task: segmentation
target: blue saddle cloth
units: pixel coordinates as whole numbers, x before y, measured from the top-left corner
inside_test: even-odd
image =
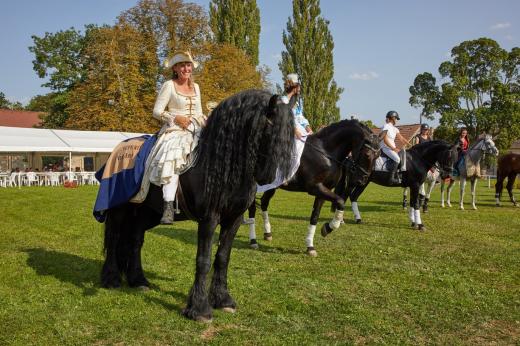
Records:
[[[142,135],[144,136],[129,139],[118,144],[103,167],[95,175],[100,184],[96,200],[93,211],[94,216],[98,222],[104,222],[106,218],[105,210],[112,208],[127,202],[139,191],[144,174],[146,161],[157,139],[157,135]]]

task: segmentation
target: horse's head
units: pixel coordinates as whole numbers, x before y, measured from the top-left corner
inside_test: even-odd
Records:
[[[487,154],[495,156],[498,156],[499,152],[495,144],[491,135],[487,134],[481,138],[482,144],[481,150],[482,150]]]
[[[439,170],[441,179],[445,179],[453,175],[454,168],[458,159],[458,152],[459,144],[454,145],[450,146],[447,145],[446,149],[440,152],[437,158],[437,161],[439,165]]]
[[[263,133],[259,138],[260,148],[256,163],[254,175],[256,182],[261,185],[272,182],[275,178],[276,174],[280,174],[283,178],[288,178],[292,161],[291,156],[294,144],[294,120],[291,109],[296,101],[296,97],[292,97],[288,104],[285,104],[277,94],[270,97],[270,98],[263,115],[266,121]]]
[[[370,175],[371,175],[375,160],[379,157],[380,153],[379,142],[378,136],[370,132],[365,134],[359,145],[352,150],[352,156],[350,172],[351,174],[352,183],[356,185],[365,185],[368,181]]]

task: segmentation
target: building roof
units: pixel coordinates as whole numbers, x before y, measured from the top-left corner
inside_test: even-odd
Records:
[[[28,111],[16,110],[4,109],[0,109],[0,126],[19,127],[24,128],[41,127],[41,120],[39,116],[41,112]]]
[[[0,126],[0,152],[87,152],[92,153],[99,152],[103,152],[107,153],[112,152],[113,148],[122,141],[129,138],[141,136],[143,134],[137,133],[98,131],[85,131],[59,130],[28,128],[4,127]]]
[[[407,125],[400,125],[396,126],[399,130],[401,134],[406,140],[410,142],[411,139],[416,135],[420,133],[420,129],[421,125],[419,124],[409,124]],[[381,128],[373,128],[372,131],[373,133],[378,134],[381,132]],[[396,145],[398,149],[401,149],[403,145],[399,140],[396,140]]]

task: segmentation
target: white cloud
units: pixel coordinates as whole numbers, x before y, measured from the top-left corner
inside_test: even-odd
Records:
[[[494,30],[498,30],[505,29],[511,27],[511,24],[508,22],[500,22],[502,23],[497,23],[491,26],[490,29]]]
[[[375,79],[379,78],[379,74],[373,71],[368,71],[370,72],[366,72],[362,73],[356,72],[352,74],[349,75],[349,78],[355,80],[362,80],[366,81]]]
[[[282,57],[281,54],[272,54],[271,57],[273,60],[281,60]]]

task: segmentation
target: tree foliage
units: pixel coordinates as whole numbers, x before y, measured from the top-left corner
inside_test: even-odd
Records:
[[[422,107],[421,114],[421,119],[423,117],[429,120],[433,120],[439,96],[439,90],[436,84],[436,78],[430,73],[427,72],[420,74],[415,78],[414,83],[409,89],[411,96],[409,100],[410,105],[416,108]]]
[[[290,73],[297,73],[300,77],[302,88],[302,96],[304,103],[304,111],[312,126],[316,128],[323,124],[327,124],[339,120],[340,113],[337,102],[343,89],[339,87],[333,79],[334,68],[333,59],[333,51],[334,45],[332,36],[328,28],[329,22],[321,17],[320,0],[293,0],[293,17],[288,19],[287,26],[283,33],[283,40],[286,50],[282,52],[282,58],[279,67],[284,77]],[[309,44],[312,43],[312,50]]]
[[[263,87],[263,82],[261,73],[257,71],[249,58],[244,51],[230,44],[225,43],[219,44],[208,43],[204,51],[204,55],[208,58],[202,64],[201,74],[197,77],[197,81],[201,89],[202,99],[202,104],[205,105],[207,101],[214,101],[219,102],[228,97],[240,91],[254,88],[258,89]],[[240,66],[240,68],[230,68],[230,66]]]
[[[111,27],[103,27],[92,33],[92,38],[85,48],[85,53],[89,58],[87,62],[85,80],[79,84],[71,91],[69,104],[67,111],[71,114],[66,123],[66,127],[96,130],[113,130],[137,132],[153,132],[158,126],[150,115],[155,95],[148,90],[141,87],[147,82],[141,71],[141,58],[145,55],[146,47],[140,34],[129,25],[122,23]]]
[[[255,0],[211,0],[210,5],[210,25],[217,42],[222,43],[229,43],[245,51],[255,66],[259,64],[259,39],[261,27],[260,26],[260,14],[259,9]]]
[[[520,138],[520,83],[519,79],[520,55],[520,50],[517,46],[509,52],[500,47],[494,40],[487,38],[481,38],[475,40],[465,41],[451,49],[451,59],[442,63],[439,68],[439,72],[444,80],[439,89],[435,84],[435,79],[428,73],[424,73],[417,76],[410,90],[411,95],[410,104],[423,107],[423,113],[432,115],[433,111],[440,115],[440,125],[436,132],[436,136],[447,139],[453,139],[459,126],[467,127],[470,134],[473,138],[484,132],[497,136],[495,141],[500,149],[507,149],[515,139]]]
[[[23,105],[19,102],[18,101],[14,102],[12,102],[6,98],[5,94],[2,92],[0,92],[0,109],[3,109],[20,110],[24,109]]]

